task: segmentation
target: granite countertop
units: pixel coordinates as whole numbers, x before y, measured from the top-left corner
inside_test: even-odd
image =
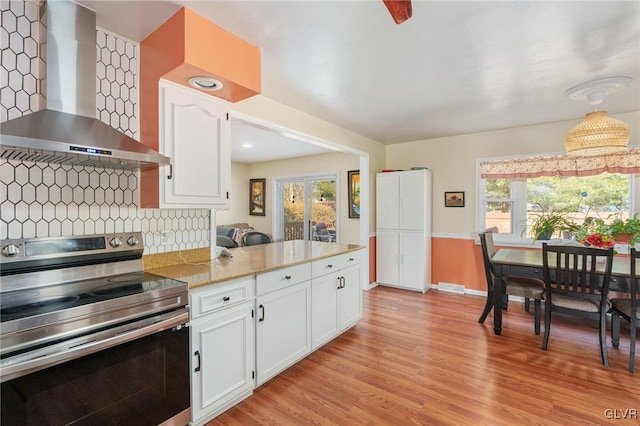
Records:
[[[359,245],[297,240],[234,248],[229,250],[233,253],[232,257],[221,257],[206,261],[183,263],[149,269],[147,272],[187,282],[190,289],[242,277],[266,272],[298,264],[362,249],[365,247]]]

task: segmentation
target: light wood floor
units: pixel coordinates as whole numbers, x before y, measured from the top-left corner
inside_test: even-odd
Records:
[[[485,301],[483,297],[432,291],[424,294],[380,287],[364,293],[364,318],[353,328],[257,389],[251,397],[216,418],[207,425],[403,425],[407,424],[430,425],[543,425],[640,424],[640,373],[628,373],[628,327],[623,328],[620,349],[613,349],[609,341],[610,368],[602,367],[600,360],[596,324],[585,324],[574,318],[553,316],[548,351],[541,351],[541,337],[534,334],[532,313],[525,313],[522,304],[513,302],[504,316],[502,336],[494,336],[491,315],[483,325],[476,322]],[[638,413],[636,419],[622,419],[630,408]]]

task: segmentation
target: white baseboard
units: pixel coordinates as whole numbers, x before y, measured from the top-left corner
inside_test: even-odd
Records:
[[[370,283],[369,286],[365,287],[364,290],[367,291],[372,289],[378,286],[379,284],[376,282],[372,282],[374,283]]]

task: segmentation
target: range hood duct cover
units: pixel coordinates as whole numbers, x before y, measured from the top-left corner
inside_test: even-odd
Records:
[[[22,161],[36,161],[65,164],[122,169],[144,169],[170,163],[170,159],[95,118],[96,110],[96,18],[95,12],[70,1],[42,2],[40,17],[46,20],[47,33],[46,38],[46,80],[42,82],[46,90],[47,108],[43,110],[4,122],[0,126],[1,158]]]

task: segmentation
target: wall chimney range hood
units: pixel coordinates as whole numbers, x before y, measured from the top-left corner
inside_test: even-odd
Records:
[[[170,159],[147,146],[124,134],[95,118],[96,114],[96,17],[95,12],[70,1],[51,1],[41,3],[40,19],[46,20],[46,43],[40,46],[46,46],[46,79],[42,85],[45,89],[46,109],[12,119],[0,124],[1,158],[20,161],[33,161],[121,169],[147,169],[170,163]]]

